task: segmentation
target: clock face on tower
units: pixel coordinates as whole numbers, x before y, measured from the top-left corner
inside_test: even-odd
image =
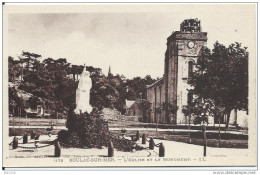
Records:
[[[193,48],[195,45],[195,43],[191,41],[188,43],[188,47],[191,48]]]

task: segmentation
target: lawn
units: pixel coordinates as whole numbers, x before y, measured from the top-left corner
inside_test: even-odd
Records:
[[[161,129],[188,129],[188,125],[182,125],[164,124],[160,124],[156,125],[156,123],[142,123],[134,121],[109,121],[108,123],[110,128],[155,128],[157,127]],[[55,126],[65,126],[66,120],[67,119],[55,119],[35,118],[21,118],[15,117],[14,123],[12,117],[10,117],[9,120],[9,126],[13,126],[13,122],[16,126],[47,126],[45,127],[50,126],[51,121]],[[191,130],[201,130],[201,126],[199,125],[192,125],[190,126]],[[219,130],[218,125],[214,125],[216,126],[207,126],[207,130]],[[225,131],[225,127],[222,125],[220,129],[221,131]],[[247,133],[247,129],[243,129],[245,133]]]

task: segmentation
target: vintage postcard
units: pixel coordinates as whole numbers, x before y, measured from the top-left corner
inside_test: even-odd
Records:
[[[136,3],[88,4],[14,4],[5,3],[3,7],[3,153],[3,168],[50,167],[188,167],[242,166],[253,167],[257,165],[256,82],[256,3],[215,3],[187,4],[171,3],[165,4],[155,3],[140,4]]]

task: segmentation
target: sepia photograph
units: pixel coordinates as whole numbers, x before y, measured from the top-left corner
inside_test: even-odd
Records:
[[[38,5],[34,4],[12,5],[5,3],[3,7],[3,140],[3,168],[58,167],[98,167],[102,168],[111,167],[230,167],[238,166],[251,167],[257,166],[256,74],[256,3],[236,3],[182,4],[178,3],[164,4],[98,4],[68,5]]]

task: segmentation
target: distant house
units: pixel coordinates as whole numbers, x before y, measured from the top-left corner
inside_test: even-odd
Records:
[[[44,117],[48,117],[51,115],[46,113],[45,112],[42,106],[41,105],[37,105],[37,106],[36,110],[30,109],[32,108],[25,109],[25,110],[27,117],[35,118],[35,117],[39,118]]]
[[[138,105],[140,100],[133,101],[127,100],[126,101],[126,114],[124,115],[129,116],[135,116],[140,120],[142,120],[143,116],[143,111],[140,110]]]
[[[130,116],[131,115],[135,115],[135,114],[132,107],[135,102],[136,101],[126,100],[126,108],[125,106],[126,110],[126,115]]]
[[[37,116],[37,110],[34,110],[30,108],[26,109],[25,108],[26,116],[32,118],[38,117]]]

